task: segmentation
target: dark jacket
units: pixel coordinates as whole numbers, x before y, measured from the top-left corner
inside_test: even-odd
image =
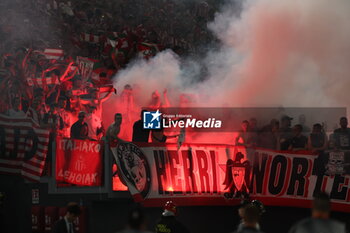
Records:
[[[161,220],[158,222],[155,228],[155,232],[158,233],[189,233],[189,232],[186,227],[179,222],[174,216],[162,216]]]
[[[74,123],[71,128],[71,132],[70,137],[74,139],[83,139],[83,140],[88,138],[88,126],[86,122],[85,122],[82,124],[78,121]]]
[[[52,233],[69,233],[67,229],[67,227],[66,222],[64,218],[63,218],[59,220],[55,223],[53,228],[52,229]],[[73,233],[75,233],[74,224],[72,224],[73,228]]]
[[[143,124],[142,120],[141,120],[134,122],[133,129],[132,142],[148,142],[148,141],[150,130],[144,129],[143,128]]]

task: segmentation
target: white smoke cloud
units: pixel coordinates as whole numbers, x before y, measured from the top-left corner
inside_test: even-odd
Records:
[[[148,60],[150,61],[143,60],[139,60],[131,64],[131,68],[125,69],[118,73],[116,80],[118,91],[121,91],[123,87],[127,84],[137,85],[140,89],[140,94],[139,92],[141,102],[139,106],[146,106],[150,100],[151,95],[153,91],[157,90],[161,93],[164,89],[168,88],[172,89],[181,87],[180,76],[180,63],[177,57],[172,51],[168,50],[158,54],[155,58]]]
[[[230,10],[218,15],[209,28],[215,31],[226,47],[234,47],[245,58],[227,78],[235,81],[235,87],[225,95],[246,105],[272,106],[281,104],[287,106],[348,106],[346,99],[347,86],[350,70],[346,62],[350,57],[350,45],[347,41],[350,35],[350,28],[347,22],[347,18],[350,12],[350,2],[342,0],[330,1],[292,0],[288,1],[268,0],[248,1],[239,19],[232,16],[228,17]]]
[[[335,0],[331,1],[323,0],[253,0],[244,2],[242,11],[239,16],[233,13],[238,9],[229,8],[235,4],[227,4],[222,12],[218,13],[209,27],[223,43],[220,51],[212,51],[200,62],[192,61],[193,69],[188,68],[184,71],[177,57],[168,51],[159,54],[149,62],[140,62],[119,73],[115,80],[118,87],[122,87],[125,83],[138,83],[141,87],[146,100],[153,90],[167,88],[176,92],[183,91],[192,92],[205,97],[205,105],[218,106],[293,106],[303,107],[348,106],[350,75],[350,42],[350,25],[348,21],[350,13],[350,0]],[[198,64],[206,64],[209,75],[208,79],[195,85],[188,85],[189,81],[196,75]]]

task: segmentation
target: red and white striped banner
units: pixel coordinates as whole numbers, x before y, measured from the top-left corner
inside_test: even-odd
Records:
[[[27,78],[27,82],[29,86],[33,86],[46,87],[48,85],[56,85],[60,84],[59,78],[47,77],[40,77],[38,78]]]
[[[76,62],[78,65],[79,71],[82,76],[83,80],[88,80],[90,77],[93,70],[94,64],[96,61],[92,59],[84,57],[77,56]]]
[[[49,138],[49,132],[48,130],[35,127],[31,119],[27,118],[12,118],[8,116],[0,114],[0,142],[1,140],[0,149],[0,173],[21,175],[26,178],[33,181],[38,181],[43,171],[48,148]]]
[[[62,49],[45,49],[44,52],[45,57],[48,59],[53,59],[58,60],[62,58],[63,58],[64,52]]]
[[[82,41],[83,41],[91,43],[97,43],[101,42],[100,36],[95,35],[86,33],[82,33],[80,37]]]

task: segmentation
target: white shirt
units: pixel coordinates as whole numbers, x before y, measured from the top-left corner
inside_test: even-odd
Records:
[[[90,113],[89,115],[88,113],[85,120],[88,126],[88,137],[95,140],[99,140],[98,136],[96,134],[98,128],[101,128],[102,124],[101,120],[97,115],[97,114]]]
[[[65,215],[64,219],[66,223],[67,231],[69,233],[73,233],[74,232],[73,225],[72,223],[67,220],[66,216]]]

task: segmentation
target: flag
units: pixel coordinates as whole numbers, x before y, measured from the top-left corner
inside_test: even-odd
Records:
[[[125,50],[130,50],[130,44],[127,38],[122,38],[118,39],[118,40],[115,46],[115,47],[122,50],[124,49]]]
[[[106,36],[106,39],[105,46],[109,45],[113,47],[116,47],[117,41],[120,36],[118,33],[119,32],[108,32]]]
[[[100,36],[95,35],[86,33],[82,33],[80,37],[81,40],[89,43],[97,43],[101,42]]]
[[[93,70],[94,64],[96,61],[96,60],[84,57],[78,56],[77,58],[77,62],[79,70],[80,73],[85,81],[89,79]]]
[[[48,148],[49,138],[49,131],[35,126],[32,120],[28,118],[12,118],[8,116],[0,114],[0,173],[15,175],[21,175],[26,178],[33,181],[39,181],[43,171]]]
[[[102,61],[98,61],[94,63],[93,70],[91,76],[91,80],[94,84],[96,86],[102,86],[107,85],[113,83],[111,82],[111,78],[116,72],[116,70],[108,69],[105,67]],[[100,77],[100,75],[102,72],[106,73],[106,76],[104,77]]]
[[[46,49],[44,50],[44,54],[47,60],[48,59],[53,59],[58,60],[62,58],[63,58],[64,52],[62,49]]]
[[[54,77],[48,76],[50,72],[54,70],[58,70],[59,71],[61,75],[59,76],[65,76],[66,71],[68,72],[66,75],[70,74],[72,72],[77,68],[70,63],[69,65],[62,63],[55,63],[43,72],[41,77],[34,77],[31,75],[27,75],[27,83],[29,86],[33,86],[40,87],[44,89],[46,89],[48,84],[49,85],[59,85],[63,78],[60,81],[60,77]]]
[[[77,48],[79,49],[83,49],[83,42],[80,40],[79,35],[73,34],[72,36],[71,34],[70,40],[73,45]]]
[[[30,78],[31,77],[27,78],[27,82],[29,86],[38,86],[46,89],[47,85],[56,85],[60,84],[59,78],[48,77]]]
[[[147,59],[156,55],[159,51],[159,49],[157,45],[155,44],[142,42],[144,43],[138,43],[137,48],[139,53],[139,57]]]

